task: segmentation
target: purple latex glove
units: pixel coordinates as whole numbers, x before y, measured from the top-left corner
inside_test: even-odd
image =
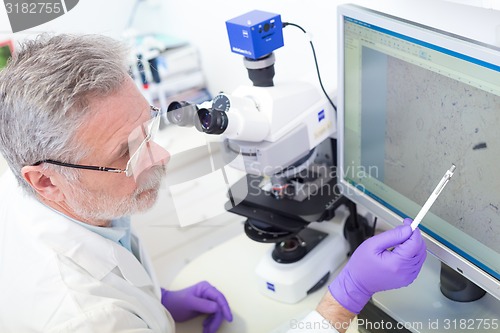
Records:
[[[203,314],[210,314],[203,322],[203,333],[215,333],[224,319],[230,322],[232,321],[232,315],[226,299],[223,294],[207,282],[203,281],[184,289],[176,291],[169,291],[162,288],[161,291],[162,293],[161,302],[170,313],[176,322],[182,322]]]
[[[400,288],[408,285],[415,280],[426,258],[426,248],[425,243],[418,228],[412,232],[410,225],[412,220],[407,217],[402,225],[366,240],[356,249],[346,265],[329,287],[332,296],[346,309],[356,314],[360,312],[374,293],[381,291]]]

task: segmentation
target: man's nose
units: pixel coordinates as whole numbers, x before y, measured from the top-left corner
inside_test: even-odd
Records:
[[[151,160],[152,164],[151,166],[162,165],[167,165],[170,159],[170,153],[164,148],[160,145],[156,143],[153,141],[151,141],[148,146],[148,151],[152,156]]]
[[[133,167],[132,173],[136,180],[142,172],[146,171],[155,166],[160,166],[165,165],[169,162],[170,158],[169,152],[160,145],[153,141],[149,141],[139,155],[137,159],[137,163]]]

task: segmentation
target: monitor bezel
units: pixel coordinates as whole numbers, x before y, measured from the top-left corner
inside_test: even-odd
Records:
[[[344,179],[344,149],[343,145],[344,139],[344,88],[342,84],[344,80],[344,54],[343,50],[344,40],[344,17],[346,17],[365,22],[421,40],[435,44],[436,38],[441,41],[444,37],[448,43],[447,48],[481,59],[487,62],[494,63],[494,58],[498,59],[500,48],[476,41],[402,18],[397,17],[360,6],[351,4],[339,5],[337,10],[338,20],[338,80],[339,84],[337,90],[337,116],[338,168],[339,172],[338,183],[341,193],[354,202],[361,205],[376,216],[394,227],[401,224],[403,217],[392,211],[361,191]],[[499,300],[500,300],[500,281],[434,238],[425,232],[422,233],[426,242],[428,252]],[[466,44],[467,48],[461,48]]]

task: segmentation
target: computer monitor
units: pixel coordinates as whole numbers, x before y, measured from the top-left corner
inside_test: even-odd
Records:
[[[342,5],[338,7],[339,35],[338,138],[339,184],[343,194],[393,226],[400,224],[405,217],[414,218],[447,170],[455,163],[456,172],[419,226],[426,239],[428,251],[447,266],[496,298],[500,299],[500,146],[500,48],[455,35],[413,22],[354,5]]]

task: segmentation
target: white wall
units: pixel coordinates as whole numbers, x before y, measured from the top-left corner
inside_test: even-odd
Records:
[[[298,0],[277,1],[269,0],[256,0],[252,1],[238,0],[225,1],[221,0],[204,1],[192,0],[163,0],[161,6],[163,19],[161,28],[166,32],[189,40],[200,49],[204,68],[208,78],[209,87],[212,93],[220,91],[230,92],[237,86],[243,84],[251,84],[242,62],[242,57],[230,51],[225,25],[225,21],[255,9],[281,14],[282,20],[301,25],[311,36],[315,47],[324,84],[328,91],[336,88],[337,32],[336,6],[345,2],[353,2],[388,10],[409,12],[413,11],[419,13],[431,22],[439,22],[454,21],[458,24],[473,31],[476,22],[468,22],[468,18],[459,19],[455,17],[453,12],[442,12],[435,8],[439,0],[416,1],[389,1],[381,0],[373,1],[354,0],[350,1],[338,0],[312,0],[308,1]],[[290,26],[284,29],[285,46],[275,51],[276,59],[276,72],[275,81],[301,79],[317,82],[316,72],[310,47],[308,41],[298,29]],[[500,0],[453,0],[448,1],[480,7],[500,9]],[[149,24],[144,20],[137,23],[143,27]]]
[[[128,17],[134,5],[135,0],[111,0],[107,1],[93,0],[81,0],[74,8],[67,13],[51,21],[36,27],[14,34],[11,33],[11,29],[7,14],[4,6],[0,6],[0,40],[8,37],[12,38],[21,37],[47,31],[62,32],[100,33],[112,36],[119,36],[128,21]]]
[[[18,39],[44,31],[100,33],[119,38],[128,23],[131,13],[135,9],[134,27],[140,32],[164,32],[188,40],[199,48],[211,92],[225,91],[229,92],[241,84],[250,84],[240,56],[230,51],[225,25],[225,21],[254,9],[258,9],[282,15],[282,20],[298,24],[308,31],[314,43],[325,87],[330,91],[336,87],[336,36],[337,32],[336,5],[346,2],[363,3],[380,6],[385,0],[370,1],[358,0],[347,1],[343,0],[312,0],[308,1],[300,0],[279,1],[275,0],[256,0],[252,1],[238,0],[214,0],[210,1],[188,0],[151,0],[143,1],[135,8],[136,0],[86,0],[79,2],[75,8],[66,14],[50,22],[17,34],[9,34],[10,28],[4,6],[0,6],[0,40],[10,37]],[[297,29],[290,26],[284,30],[285,47],[276,50],[276,74],[275,81],[301,79],[317,82],[316,73],[309,43],[304,34]],[[432,4],[441,0],[418,1],[414,0],[413,5],[404,5],[411,10],[419,11],[440,20],[453,20],[453,13],[439,13]],[[480,7],[500,9],[500,0],[451,0],[449,1]],[[474,25],[465,20],[459,24],[474,30]],[[401,0],[387,2],[395,4],[408,2]]]
[[[164,20],[164,28],[169,33],[176,34],[189,40],[200,48],[202,53],[203,65],[207,75],[210,89],[214,93],[221,91],[231,91],[239,84],[251,84],[247,76],[247,72],[243,64],[242,56],[231,53],[225,25],[225,21],[255,9],[280,14],[283,21],[299,24],[308,32],[312,38],[316,51],[325,86],[329,90],[336,86],[336,6],[343,1],[337,0],[330,1],[318,0],[305,1],[301,0],[274,1],[264,0],[247,1],[239,0],[225,1],[221,0],[207,1],[187,0],[181,1],[165,0],[163,6]],[[289,26],[283,30],[285,46],[275,51],[276,59],[275,68],[276,72],[275,81],[302,79],[317,82],[315,69],[310,45],[305,35],[295,27]]]

